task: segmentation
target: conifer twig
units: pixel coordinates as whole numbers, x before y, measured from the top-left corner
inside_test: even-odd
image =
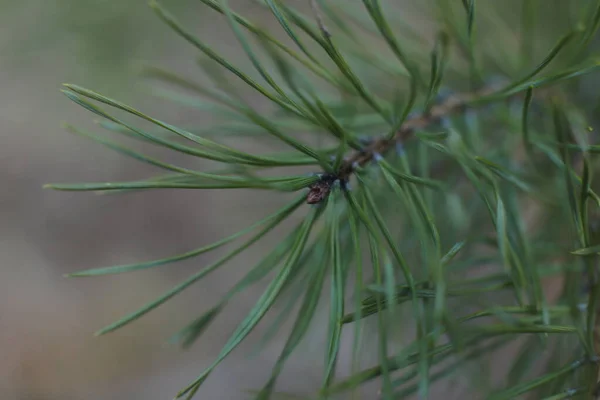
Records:
[[[380,138],[371,142],[362,150],[354,153],[344,160],[336,177],[342,181],[347,181],[357,168],[363,167],[379,155],[384,155],[398,144],[405,142],[413,133],[416,129],[422,129],[428,126],[439,122],[444,118],[452,114],[460,112],[465,110],[469,101],[494,92],[494,87],[489,86],[474,92],[456,94],[451,96],[441,103],[432,107],[428,112],[409,118],[398,130],[392,139],[385,138]]]

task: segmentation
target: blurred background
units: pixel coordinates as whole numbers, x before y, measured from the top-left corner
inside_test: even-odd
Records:
[[[62,82],[76,83],[132,105],[171,123],[202,123],[193,112],[145,96],[136,83],[135,66],[140,61],[173,67],[193,75],[200,72],[193,60],[198,53],[161,23],[143,0],[0,0],[0,54],[0,183],[0,400],[170,399],[214,360],[225,340],[250,306],[261,288],[240,296],[192,349],[186,352],[165,343],[168,337],[214,304],[240,274],[239,267],[260,257],[260,249],[252,249],[244,259],[235,262],[125,329],[96,339],[93,332],[132,311],[166,291],[220,253],[140,273],[88,279],[65,279],[62,274],[83,269],[159,258],[180,253],[228,235],[258,219],[272,208],[260,204],[265,200],[250,192],[245,198],[245,208],[239,208],[239,197],[230,200],[231,192],[158,191],[122,196],[100,196],[89,193],[55,192],[41,189],[44,183],[135,179],[157,172],[61,129],[62,121],[91,128],[94,116],[71,102],[59,92]],[[283,339],[275,341],[259,355],[248,357],[252,348],[244,345],[215,372],[203,388],[200,398],[233,400],[247,398],[244,390],[260,388],[268,376]],[[162,1],[164,5],[204,38],[234,58],[239,56],[227,24],[196,0]],[[313,372],[311,362],[323,360],[316,339],[303,345],[302,357],[294,356],[280,382],[283,389],[300,392],[319,383],[320,371]],[[243,0],[229,2],[239,11],[267,21],[268,16]]]

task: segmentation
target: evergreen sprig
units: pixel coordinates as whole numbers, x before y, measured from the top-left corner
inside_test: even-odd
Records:
[[[149,5],[172,30],[202,54],[199,64],[216,85],[211,88],[159,67],[144,68],[143,75],[173,88],[153,87],[152,94],[184,106],[210,112],[219,122],[213,126],[181,128],[89,89],[67,83],[63,91],[68,98],[103,119],[99,125],[110,132],[223,165],[218,171],[205,172],[161,161],[101,134],[66,128],[122,154],[164,170],[164,174],[137,181],[47,185],[56,190],[116,192],[156,189],[258,189],[276,192],[301,192],[293,201],[239,232],[179,255],[132,264],[98,268],[69,274],[74,277],[127,273],[177,262],[247,239],[158,298],[98,331],[99,336],[131,323],[220,268],[297,214],[302,216],[296,226],[217,303],[171,338],[186,347],[197,341],[234,296],[270,276],[263,294],[232,334],[215,361],[176,395],[191,399],[214,369],[255,329],[276,302],[286,304],[265,337],[269,340],[298,301],[299,307],[292,329],[265,387],[254,392],[258,400],[274,397],[279,374],[310,328],[322,303],[329,311],[322,384],[308,399],[345,398],[367,381],[379,379],[381,399],[428,398],[434,385],[450,385],[454,377],[468,376],[461,398],[513,399],[528,396],[533,399],[593,398],[597,392],[600,339],[598,256],[600,252],[599,198],[593,179],[599,147],[593,129],[598,100],[585,90],[590,74],[600,69],[595,36],[600,25],[600,1],[582,0],[547,2],[521,0],[521,9],[511,3],[443,0],[419,2],[414,9],[403,9],[374,0],[312,1],[308,16],[282,0],[257,0],[280,28],[276,34],[231,9],[226,0],[201,0],[208,8],[222,15],[248,58],[248,65],[235,65],[154,1]],[[282,147],[280,152],[259,155],[225,143],[228,137],[263,140]],[[364,325],[373,324],[379,364],[365,366],[359,355]],[[345,331],[355,336],[350,366],[339,365],[341,336]],[[231,77],[267,103],[259,110],[229,81]],[[415,20],[427,21],[427,35],[405,15],[410,12]],[[264,173],[294,166],[298,175]],[[513,354],[492,372],[499,352]],[[548,288],[551,281],[561,283],[558,295]],[[129,116],[154,126],[143,130]],[[549,27],[568,25],[562,36]]]

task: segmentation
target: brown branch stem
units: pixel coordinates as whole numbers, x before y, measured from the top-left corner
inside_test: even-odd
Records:
[[[377,154],[383,156],[398,143],[402,143],[409,139],[415,130],[422,129],[433,124],[438,123],[444,118],[450,115],[464,111],[467,107],[469,102],[480,97],[488,95],[494,92],[494,88],[488,87],[475,92],[458,94],[451,96],[441,103],[432,107],[428,112],[408,119],[398,130],[392,138],[381,138],[373,141],[363,149],[352,154],[344,160],[337,174],[336,178],[346,182],[351,176],[357,167],[363,167],[375,158]]]

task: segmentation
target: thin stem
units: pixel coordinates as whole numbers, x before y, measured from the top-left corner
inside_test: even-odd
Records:
[[[383,155],[398,144],[403,142],[410,138],[415,130],[423,129],[433,124],[438,123],[444,118],[452,114],[461,112],[465,110],[469,102],[479,97],[487,95],[494,92],[494,88],[488,87],[474,92],[458,94],[450,97],[443,102],[430,108],[429,111],[408,119],[405,121],[391,138],[386,137],[373,141],[363,149],[350,155],[342,164],[337,175],[340,180],[347,181],[356,169],[364,166],[374,159],[378,155]]]

